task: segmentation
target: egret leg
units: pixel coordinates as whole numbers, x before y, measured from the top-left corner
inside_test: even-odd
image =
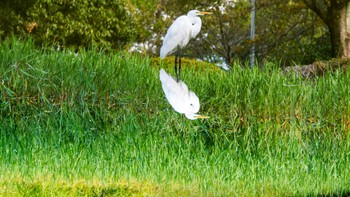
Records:
[[[178,74],[180,80],[181,78],[180,74],[181,72],[181,57],[179,57],[179,63]]]
[[[181,68],[181,63],[182,49],[180,48],[178,48],[176,56],[178,59],[178,66],[176,74],[177,78],[177,81],[178,83],[181,78],[180,76]]]
[[[175,59],[175,67],[176,81],[179,82],[179,76],[177,64],[179,59],[179,58],[176,54]]]

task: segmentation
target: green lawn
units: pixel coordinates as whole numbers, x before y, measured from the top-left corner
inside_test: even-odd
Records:
[[[332,72],[318,78],[305,80],[293,75],[283,75],[275,65],[265,65],[265,69],[245,69],[236,64],[230,72],[222,71],[208,64],[186,60],[182,70],[183,81],[200,97],[201,107],[200,114],[209,115],[210,119],[192,121],[173,111],[163,95],[158,71],[163,68],[173,75],[172,59],[163,61],[126,53],[110,53],[93,50],[80,51],[77,55],[68,50],[58,51],[48,48],[36,48],[31,40],[8,39],[0,45],[0,196],[281,196],[348,195],[350,191],[350,73]]]

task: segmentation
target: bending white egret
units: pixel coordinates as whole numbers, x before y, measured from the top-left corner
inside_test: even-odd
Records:
[[[208,116],[204,116],[197,114],[195,114],[199,111],[200,107],[199,99],[198,98],[194,92],[190,91],[185,83],[181,81],[177,81],[163,69],[161,69],[160,72],[160,78],[162,85],[163,90],[168,101],[170,103],[174,110],[182,114],[186,114],[184,115],[189,119],[193,120],[199,118],[209,118]]]
[[[167,31],[166,35],[163,41],[163,44],[160,51],[160,56],[161,60],[170,54],[175,53],[175,69],[176,77],[177,81],[179,81],[181,66],[181,51],[188,43],[191,38],[195,38],[200,31],[202,24],[201,20],[198,16],[209,14],[213,14],[210,12],[201,12],[197,10],[190,10],[187,15],[183,15],[177,18],[170,27]],[[177,64],[180,66],[177,68]]]

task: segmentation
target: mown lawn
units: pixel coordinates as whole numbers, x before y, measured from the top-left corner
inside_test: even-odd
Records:
[[[182,72],[183,81],[199,96],[201,103],[200,114],[209,115],[210,119],[192,121],[175,112],[167,102],[161,88],[158,71],[163,68],[173,75],[172,58],[164,61],[126,53],[109,53],[92,49],[75,54],[69,50],[59,51],[47,47],[36,48],[31,40],[8,39],[0,45],[0,196],[281,196],[348,195],[350,191],[350,141],[349,137],[350,121],[350,72],[328,72],[324,76],[306,80],[294,75],[283,75],[276,65],[270,64],[263,69],[245,69],[236,64],[230,72],[220,70],[209,64],[185,60]]]

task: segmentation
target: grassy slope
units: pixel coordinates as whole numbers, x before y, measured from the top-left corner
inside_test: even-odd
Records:
[[[48,49],[35,49],[30,41],[8,40],[0,46],[0,110],[0,195],[36,195],[40,196],[63,195],[195,195],[263,195],[268,196],[340,193],[350,191],[350,144],[348,132],[350,127],[350,73],[330,73],[320,78],[304,81],[296,76],[283,76],[278,69],[253,70],[236,67],[228,73],[203,64],[187,62],[183,69],[183,80],[199,96],[201,103],[200,114],[211,115],[211,119],[190,121],[173,111],[163,96],[158,75],[161,67],[172,73],[172,65],[165,62],[152,61],[148,58],[121,53],[107,54],[89,51],[75,55],[67,51],[59,52]]]

